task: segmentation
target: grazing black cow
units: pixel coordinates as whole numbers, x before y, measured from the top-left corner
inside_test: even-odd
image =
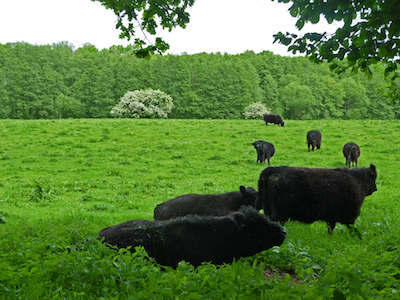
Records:
[[[268,162],[268,165],[270,165],[270,158],[274,155],[275,151],[275,149],[272,143],[267,142],[265,141],[259,140],[252,143],[257,152],[257,162],[265,163],[266,158]]]
[[[263,170],[260,176],[258,184],[258,205],[261,204],[265,213],[269,216],[271,221],[278,221],[283,223],[289,219],[295,220],[306,223],[312,223],[318,220],[327,221],[329,233],[333,231],[337,222],[345,224],[349,227],[353,224],[360,213],[360,209],[365,197],[378,190],[375,182],[377,175],[376,167],[371,164],[369,168],[349,169],[344,168],[330,169],[304,168],[288,167],[284,166],[280,167],[269,167]]]
[[[277,124],[283,126],[284,126],[284,122],[281,117],[280,115],[276,114],[264,114],[264,120],[266,123],[267,126],[269,122],[270,123]]]
[[[308,149],[308,153],[310,150],[310,146],[312,146],[312,152],[314,152],[314,148],[320,149],[321,145],[321,141],[322,137],[321,132],[318,130],[312,130],[307,133],[307,139]]]
[[[353,165],[352,165],[354,168],[354,161],[356,165],[357,168],[358,157],[359,159],[360,154],[360,150],[359,146],[355,143],[351,142],[348,143],[346,143],[343,148],[343,154],[346,159],[346,166],[350,167],[351,162],[353,162]]]
[[[210,262],[216,264],[230,263],[235,259],[251,256],[257,253],[282,244],[287,233],[278,225],[268,220],[266,216],[261,214],[253,208],[244,206],[238,211],[230,215],[221,217],[192,215],[169,220],[161,221],[134,220],[106,228],[100,231],[98,239],[109,245],[125,248],[132,246],[132,252],[136,246],[143,246],[149,255],[154,258],[159,264],[176,267],[179,262],[184,260],[195,266],[199,265],[203,262]]]
[[[254,207],[257,196],[257,191],[251,187],[240,186],[240,191],[237,191],[220,194],[207,194],[203,195],[197,194],[190,194],[182,195],[167,201],[161,204],[158,204],[154,210],[154,220],[166,220],[191,214],[221,216],[227,215],[235,211],[239,210],[241,206],[245,205]],[[260,210],[261,206],[256,209]]]

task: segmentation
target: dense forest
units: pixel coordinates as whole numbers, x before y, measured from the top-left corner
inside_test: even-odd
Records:
[[[139,59],[134,56],[132,47],[115,46],[99,51],[95,46],[87,44],[77,49],[67,42],[50,45],[35,45],[22,42],[0,45],[0,75],[2,79],[0,86],[0,118],[25,119],[54,118],[102,118],[111,117],[110,111],[127,91],[131,91],[150,88],[160,90],[172,96],[175,107],[168,118],[226,118],[237,119],[242,118],[246,107],[255,102],[262,102],[274,113],[280,114],[287,119],[389,119],[400,118],[400,105],[391,103],[385,96],[385,88],[388,84],[384,77],[384,65],[375,64],[373,77],[370,81],[362,74],[343,73],[338,75],[331,72],[328,63],[315,64],[303,57],[283,57],[269,52],[255,53],[250,51],[237,55],[231,55],[218,53],[210,54],[155,55],[148,59]]]

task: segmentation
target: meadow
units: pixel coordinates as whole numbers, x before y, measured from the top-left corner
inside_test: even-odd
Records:
[[[384,121],[375,120],[351,121],[322,120],[316,121],[285,121],[285,127],[267,125],[262,120],[186,120],[67,119],[63,120],[0,120],[0,299],[371,299],[375,298],[398,299],[400,292],[400,210],[399,206],[400,194],[400,122],[396,120]],[[368,167],[372,162],[377,168],[377,192],[366,198],[355,225],[361,234],[361,239],[350,233],[346,226],[338,225],[331,236],[324,221],[311,224],[286,222],[287,237],[284,244],[227,265],[217,266],[206,263],[196,269],[182,261],[176,269],[159,266],[139,247],[136,252],[106,248],[95,239],[102,228],[133,219],[153,219],[153,209],[157,204],[186,193],[221,193],[238,190],[240,185],[257,187],[259,175],[267,165],[256,163],[257,155],[251,143],[260,139],[272,142],[277,150],[271,160],[271,166],[288,165],[302,167],[335,168],[346,167],[341,147],[348,142],[356,142],[361,149],[358,167]],[[314,152],[307,152],[306,132],[316,128],[322,132],[322,147]],[[69,250],[72,243],[86,240],[81,251]]]

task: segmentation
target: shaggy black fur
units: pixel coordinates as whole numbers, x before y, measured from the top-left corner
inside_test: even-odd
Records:
[[[308,151],[310,151],[310,145],[312,148],[312,152],[314,152],[314,148],[320,149],[321,145],[321,141],[322,137],[321,132],[318,130],[312,130],[307,133],[307,137]]]
[[[265,163],[266,158],[268,162],[268,165],[270,165],[270,158],[274,155],[275,151],[275,148],[272,143],[270,143],[266,141],[259,140],[252,143],[257,152],[257,162]]]
[[[263,170],[260,176],[258,186],[259,191],[257,201],[262,205],[265,214],[269,216],[271,221],[278,221],[283,223],[289,219],[300,221],[306,223],[312,223],[318,220],[327,221],[329,233],[333,231],[337,222],[345,224],[349,227],[353,224],[360,213],[360,209],[365,197],[377,191],[376,183],[377,171],[373,164],[369,168],[349,169],[344,168],[332,169],[303,168],[289,167],[269,167]]]
[[[266,114],[262,117],[264,117],[264,121],[266,122],[266,125],[268,125],[268,123],[278,124],[279,125],[284,126],[284,122],[281,117],[280,115],[274,114]]]
[[[257,196],[257,191],[251,187],[240,186],[240,191],[231,192],[220,194],[208,194],[204,195],[196,194],[190,194],[182,195],[157,205],[154,211],[154,220],[166,220],[190,214],[222,216],[229,214],[240,209],[241,206],[245,205],[254,207]],[[256,209],[261,209],[261,206]]]
[[[351,162],[353,162],[353,165],[352,165],[354,168],[354,162],[357,168],[358,159],[360,155],[360,150],[359,146],[355,143],[351,142],[348,143],[346,143],[343,148],[343,154],[346,159],[346,166],[350,167]]]
[[[176,267],[181,260],[185,260],[195,266],[199,265],[203,262],[210,262],[216,264],[230,263],[237,258],[251,256],[257,253],[282,244],[287,233],[278,225],[272,222],[268,221],[267,217],[251,207],[243,207],[238,211],[228,216],[221,217],[192,215],[165,221],[158,221],[136,220],[105,228],[99,234],[99,240],[104,238],[103,242],[121,248],[132,246],[131,250],[134,251],[134,247],[142,245],[150,256],[154,258],[159,264]]]

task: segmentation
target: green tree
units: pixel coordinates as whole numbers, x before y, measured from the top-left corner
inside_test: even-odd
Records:
[[[275,55],[271,52],[267,51],[257,54],[251,51],[247,51],[243,54],[240,55],[252,64],[258,74],[259,80],[259,85],[262,91],[262,103],[264,104],[274,112],[279,114],[283,113],[281,100],[280,95],[281,90],[279,86],[279,82],[281,77],[286,73],[281,63],[281,57]]]
[[[90,44],[86,44],[75,52],[72,63],[78,71],[76,75],[72,89],[74,92],[70,96],[77,100],[83,104],[84,112],[85,117],[92,118],[99,118],[108,117],[110,110],[115,104],[113,89],[113,69],[111,68],[110,55],[108,51],[103,51],[99,52],[97,48]]]
[[[343,117],[344,113],[343,112],[344,100],[345,92],[341,83],[336,81],[335,79],[330,76],[325,75],[315,79],[313,82],[314,89],[313,90],[314,95],[318,94],[318,102],[320,106],[319,110],[321,114],[320,113],[320,118],[338,118]]]
[[[279,102],[279,98],[280,92],[279,93],[278,83],[272,75],[262,72],[261,74],[260,83],[260,87],[263,91],[263,95],[264,101],[263,101],[267,106],[271,107],[271,111],[273,111],[279,114],[281,109],[281,106]]]
[[[374,77],[370,80],[366,80],[364,76],[359,76],[362,84],[365,88],[367,96],[370,101],[367,114],[368,118],[375,119],[391,119],[395,118],[395,104],[387,101],[386,97],[383,95],[389,90],[386,86],[387,82],[384,77],[384,65],[378,64],[373,66]]]
[[[60,94],[56,97],[55,102],[55,106],[57,114],[60,119],[71,117],[79,118],[81,117],[85,117],[83,104],[77,100],[69,96],[62,94]]]
[[[293,119],[310,119],[312,116],[312,106],[316,103],[310,87],[304,85],[300,85],[297,81],[293,81],[286,86],[283,91],[283,99],[285,106],[285,117]]]
[[[171,118],[201,118],[201,115],[197,108],[197,104],[201,102],[201,98],[196,93],[194,86],[194,69],[192,65],[192,57],[186,54],[178,56],[169,55],[164,58],[165,68],[168,68],[168,72],[163,72],[162,85],[161,89],[173,97],[175,107],[170,114]]]
[[[0,118],[5,118],[9,117],[10,113],[9,100],[9,96],[7,87],[10,83],[8,78],[7,77],[6,65],[10,59],[10,54],[9,50],[6,46],[2,45],[0,45]]]
[[[108,62],[110,64],[111,70],[110,78],[105,79],[109,81],[112,80],[112,97],[114,100],[114,104],[129,90],[138,90],[152,87],[153,81],[150,74],[150,60],[137,59],[133,54],[134,51],[131,45],[125,48],[115,47],[110,48],[109,52],[110,58]]]
[[[202,53],[191,56],[182,56],[185,61],[181,66],[180,74],[183,79],[181,92],[174,117],[191,118],[225,118],[240,119],[245,108],[251,103],[261,101],[262,90],[260,89],[258,76],[252,64],[240,58],[227,55]]]
[[[369,100],[367,96],[366,91],[364,87],[361,83],[356,81],[352,78],[348,77],[349,78],[344,78],[340,81],[344,89],[345,94],[344,97],[344,117],[350,119],[361,119],[366,118],[369,104]]]

